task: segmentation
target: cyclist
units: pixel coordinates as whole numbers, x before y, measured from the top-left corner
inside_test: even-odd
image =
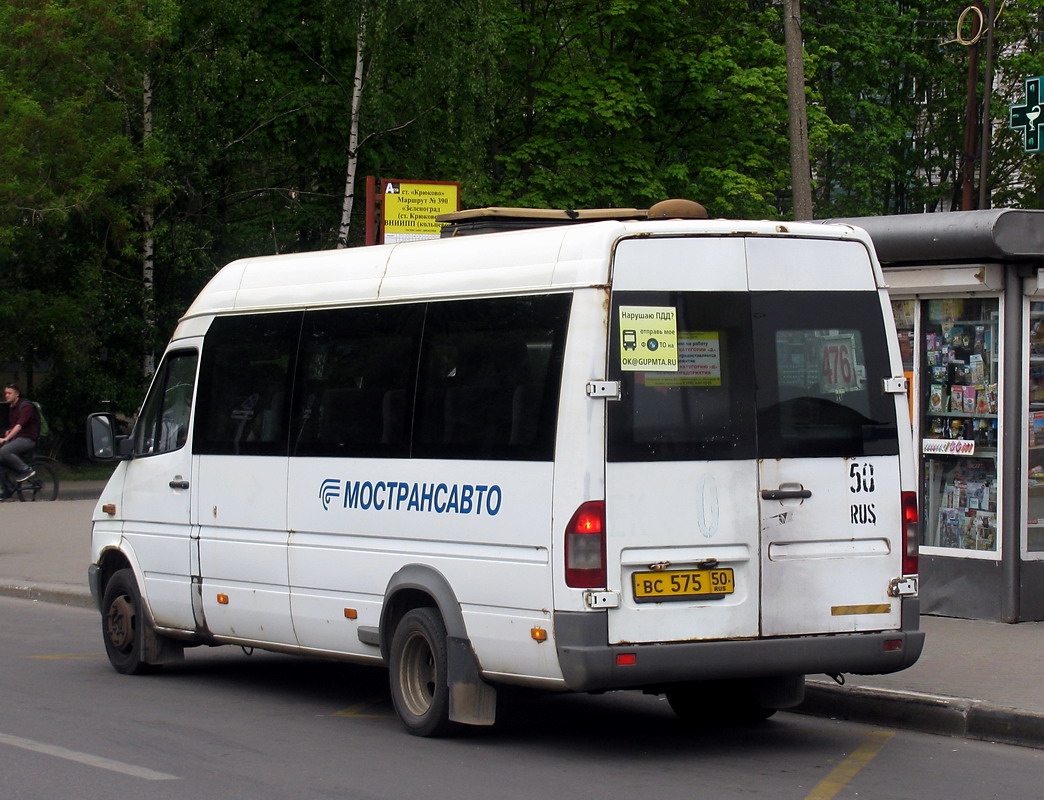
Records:
[[[39,434],[39,420],[34,404],[22,397],[18,386],[10,383],[4,387],[4,399],[9,405],[7,429],[0,441],[0,464],[15,472],[15,482],[24,482],[35,475],[35,471],[21,458],[34,450]]]

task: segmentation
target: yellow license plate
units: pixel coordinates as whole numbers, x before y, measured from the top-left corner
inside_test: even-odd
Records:
[[[657,602],[726,595],[735,592],[734,571],[730,568],[689,570],[650,572],[637,572],[632,575],[633,594],[636,602]]]

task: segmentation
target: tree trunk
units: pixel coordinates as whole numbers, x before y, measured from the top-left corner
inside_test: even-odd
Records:
[[[800,27],[800,0],[784,0],[784,23],[787,71],[792,190],[793,196],[793,211],[795,220],[811,220],[813,216],[808,138],[802,34]]]
[[[351,109],[347,167],[342,212],[336,248],[345,248],[348,244],[352,212],[355,196],[354,189],[358,165],[359,120],[364,86],[365,69],[364,48],[366,29],[366,12],[364,8],[360,13],[357,33],[355,69],[351,102]]]
[[[142,213],[143,221],[142,269],[143,285],[143,329],[147,332],[155,328],[154,267],[155,241],[154,235],[155,219],[151,193],[146,186],[146,202]],[[152,88],[150,71],[146,68],[143,75],[143,150],[147,150],[153,127],[152,110]],[[155,356],[152,350],[152,339],[148,334],[144,337],[145,351],[143,357],[143,375],[147,378],[151,377],[155,369]]]

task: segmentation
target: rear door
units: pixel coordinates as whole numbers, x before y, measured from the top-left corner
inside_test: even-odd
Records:
[[[884,378],[901,373],[891,371],[882,308],[865,248],[857,242],[748,239],[747,251],[756,365],[762,573],[762,636],[887,629],[900,626],[900,602],[887,594],[890,580],[901,575],[901,500],[897,429],[897,397],[884,392]]]
[[[643,642],[746,637],[892,626],[898,623],[898,605],[887,602],[888,581],[899,574],[899,489],[894,397],[883,394],[883,379],[890,374],[880,299],[865,248],[857,243],[820,240],[692,237],[622,241],[616,255],[610,339],[610,377],[621,382],[622,400],[609,403],[606,489],[608,588],[620,592],[620,607],[609,611],[611,642]]]
[[[622,400],[609,402],[606,477],[607,588],[620,593],[620,607],[609,611],[610,642],[648,642],[757,636],[759,630],[760,574],[754,381],[746,257],[743,238],[691,238],[625,240],[618,245],[614,266],[609,351],[609,378],[621,382]]]

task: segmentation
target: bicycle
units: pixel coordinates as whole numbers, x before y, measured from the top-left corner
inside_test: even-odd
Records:
[[[59,491],[59,481],[49,457],[37,456],[33,450],[22,459],[36,472],[31,478],[21,482],[16,482],[10,469],[6,467],[0,467],[0,502],[17,495],[19,502],[53,501],[57,499]]]

